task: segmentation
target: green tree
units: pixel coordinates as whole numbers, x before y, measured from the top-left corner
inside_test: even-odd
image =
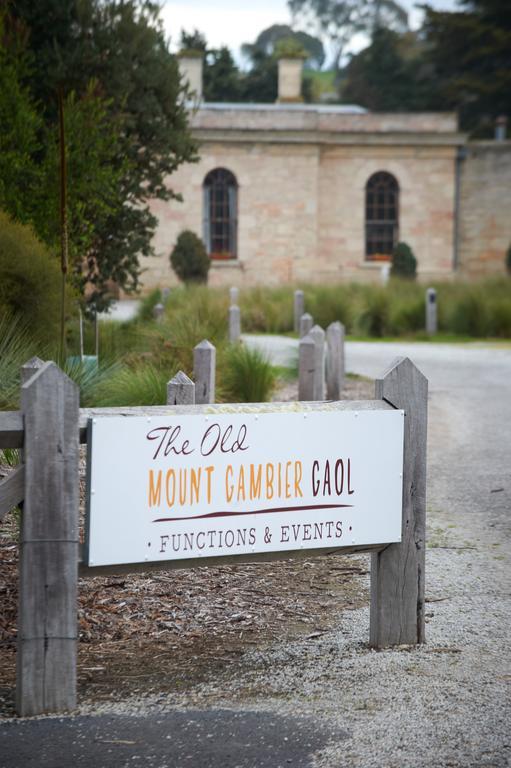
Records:
[[[391,30],[380,28],[374,32],[371,44],[352,58],[344,71],[345,77],[342,87],[342,97],[344,101],[359,104],[373,111],[409,111],[434,108],[438,102],[436,95],[436,85],[430,75],[430,69],[424,59],[423,47],[412,32],[401,35]]]
[[[432,76],[438,84],[439,94],[438,99],[443,109],[458,109],[462,128],[480,136],[491,135],[496,116],[509,114],[511,110],[511,5],[497,0],[460,0],[465,9],[455,12],[439,12],[427,7],[424,29],[428,50],[428,59],[432,68]]]
[[[325,53],[323,45],[320,39],[302,31],[294,31],[289,25],[275,24],[261,31],[253,44],[244,44],[242,47],[242,52],[251,59],[256,50],[270,56],[275,53],[276,46],[280,40],[294,39],[308,55],[305,64],[307,67],[321,69],[325,60]]]
[[[17,0],[12,12],[30,30],[29,43],[33,58],[33,70],[29,81],[33,92],[45,106],[45,119],[50,126],[56,122],[56,93],[60,86],[69,94],[74,91],[78,100],[85,94],[92,79],[107,108],[103,124],[110,118],[117,134],[117,144],[110,165],[118,182],[118,201],[93,222],[94,237],[86,257],[94,289],[91,298],[98,307],[108,302],[107,289],[109,279],[113,279],[127,291],[137,288],[140,271],[139,257],[152,253],[151,239],[157,223],[149,208],[151,199],[169,200],[175,196],[168,182],[169,177],[181,163],[195,159],[196,148],[188,129],[188,117],[183,99],[184,87],[181,83],[175,57],[170,54],[163,32],[158,7],[148,0],[37,0]]]
[[[408,26],[408,17],[406,11],[397,0],[288,0],[288,5],[295,21],[299,20],[309,26],[317,36],[328,40],[334,52],[333,57],[334,69],[339,70],[348,44],[357,33],[362,32],[372,34],[377,28],[384,27],[391,28],[401,32],[405,31]]]
[[[0,12],[0,207],[7,211],[15,218],[23,222],[29,221],[33,207],[32,192],[39,187],[40,176],[35,156],[41,150],[39,136],[42,124],[29,89],[23,85],[23,78],[26,74],[28,65],[19,31],[9,27],[7,17]]]

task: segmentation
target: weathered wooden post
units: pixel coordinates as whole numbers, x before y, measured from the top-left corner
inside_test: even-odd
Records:
[[[166,287],[162,289],[161,294],[162,298],[162,302],[164,306],[166,305],[168,301],[170,296],[171,290],[169,287]]]
[[[426,331],[429,335],[433,335],[437,333],[437,296],[435,288],[428,288],[426,291]]]
[[[304,313],[304,292],[301,290],[296,290],[294,293],[294,331],[299,334],[300,328],[300,323],[302,316]]]
[[[399,358],[390,368],[381,379],[376,380],[376,399],[382,399],[405,412],[402,518],[402,541],[388,546],[380,552],[372,555],[371,579],[370,643],[372,647],[425,643],[424,602],[426,487],[427,396],[429,382],[408,358]]]
[[[67,711],[76,707],[78,523],[79,395],[77,386],[52,362],[46,362],[21,387],[21,403],[24,419],[25,439],[24,443],[25,485],[20,544],[19,626],[18,635],[16,707],[19,715],[26,716]]]
[[[309,333],[300,340],[299,345],[299,376],[298,401],[310,401],[314,400],[314,384],[316,356],[316,345],[314,339]]]
[[[195,400],[196,404],[207,404],[215,402],[215,383],[216,361],[216,349],[209,341],[205,340],[196,345],[194,349],[194,365],[195,393]]]
[[[305,313],[300,317],[299,334],[300,338],[305,337],[311,330],[313,326],[313,317],[309,313]]]
[[[241,331],[241,323],[240,308],[236,305],[231,305],[229,309],[229,339],[230,343],[236,344],[240,341]]]
[[[183,371],[179,371],[167,384],[167,405],[195,405],[195,384]]]
[[[27,361],[21,368],[21,385],[25,384],[34,374],[34,373],[44,365],[44,361],[40,358],[38,356],[34,356]]]
[[[387,285],[389,281],[391,269],[391,265],[390,263],[386,263],[381,266],[380,275],[380,281],[383,286]]]
[[[313,338],[315,345],[315,360],[313,400],[317,401],[321,401],[325,399],[325,331],[319,325],[315,325],[311,330],[309,335]]]
[[[326,366],[326,379],[327,399],[332,400],[339,400],[344,384],[344,346],[345,332],[344,325],[339,322],[333,322],[328,326],[326,334],[327,349]]]
[[[240,290],[236,287],[231,287],[229,291],[230,301],[230,307],[238,305],[239,291]]]
[[[153,318],[158,322],[160,322],[164,314],[164,308],[165,310],[163,303],[160,302],[155,305],[153,309]]]

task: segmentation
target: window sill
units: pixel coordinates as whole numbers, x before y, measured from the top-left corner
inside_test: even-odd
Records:
[[[386,260],[365,260],[358,265],[362,268],[375,269],[380,269],[384,266],[387,265],[391,266],[392,261],[390,259]]]
[[[210,264],[210,269],[242,269],[243,267],[242,263],[237,259],[211,259]]]

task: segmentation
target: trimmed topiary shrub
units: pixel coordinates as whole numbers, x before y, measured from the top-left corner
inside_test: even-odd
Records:
[[[210,266],[210,261],[204,245],[200,238],[193,232],[189,230],[185,230],[178,236],[176,244],[170,255],[170,260],[172,267],[179,279],[186,283],[206,283]]]
[[[412,250],[409,245],[403,242],[399,242],[394,249],[392,259],[391,276],[409,279],[416,279],[416,274],[417,262]]]

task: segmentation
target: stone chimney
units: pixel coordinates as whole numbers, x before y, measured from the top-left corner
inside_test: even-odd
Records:
[[[500,116],[496,118],[495,127],[495,141],[505,141],[507,137],[507,116]]]
[[[299,103],[303,101],[301,93],[302,77],[302,73],[304,57],[300,56],[296,56],[290,57],[284,56],[278,59],[278,96],[277,103]]]
[[[195,101],[202,101],[202,95],[203,61],[203,53],[198,51],[185,51],[178,54],[179,68],[180,73],[184,81],[188,83],[192,96]]]

